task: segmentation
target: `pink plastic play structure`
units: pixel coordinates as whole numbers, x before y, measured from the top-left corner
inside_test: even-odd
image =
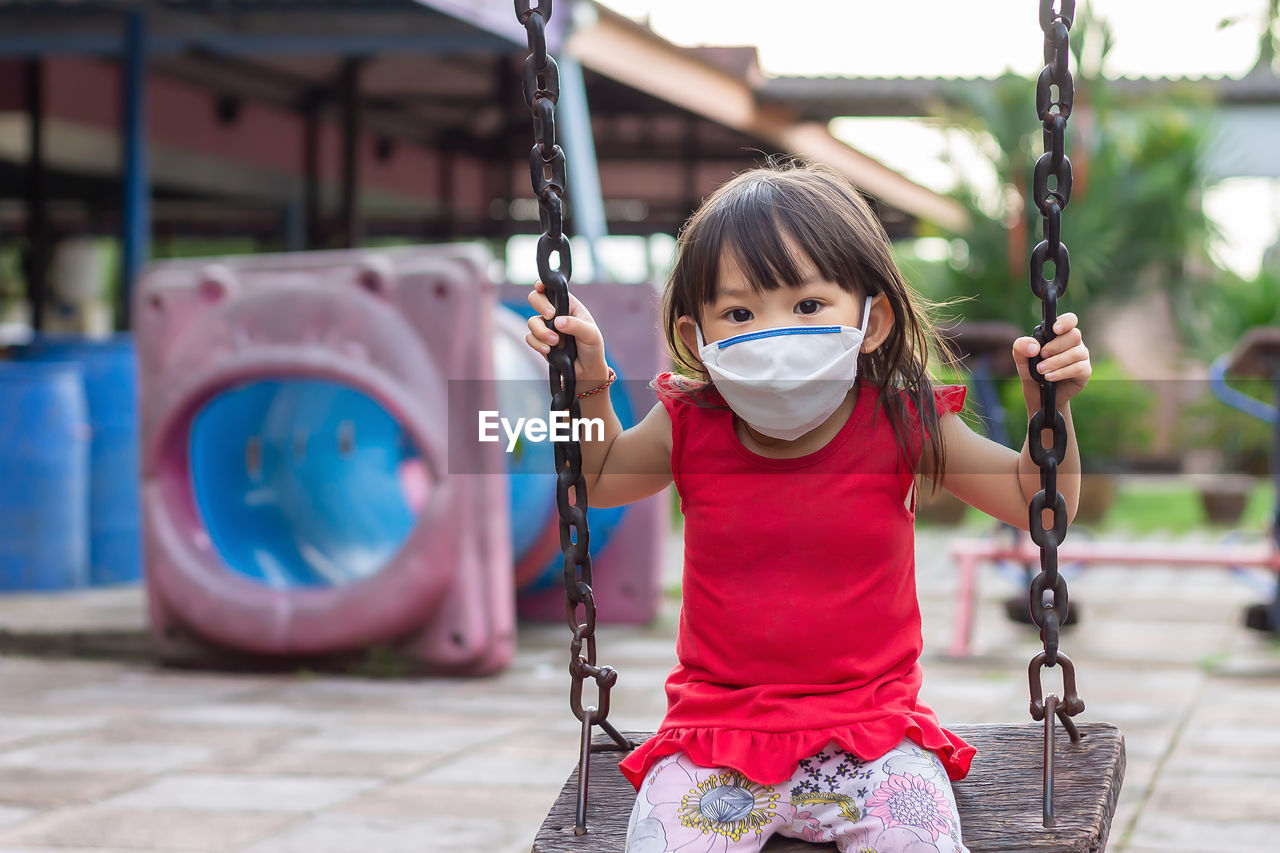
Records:
[[[483,674],[505,667],[514,653],[515,617],[511,553],[502,452],[495,444],[448,447],[450,429],[474,429],[466,413],[495,406],[492,381],[454,382],[493,379],[491,324],[496,298],[483,251],[463,245],[395,250],[332,252],[162,263],[152,266],[136,288],[136,319],[141,380],[146,576],[153,639],[162,657],[182,658],[195,646],[275,656],[322,655],[391,642],[431,673]],[[327,383],[383,409],[416,449],[426,479],[404,484],[420,506],[401,545],[363,576],[317,585],[275,584],[231,570],[193,488],[193,424],[220,396],[261,383],[299,379]],[[269,488],[263,472],[283,450],[254,434],[236,456],[217,461],[208,477],[235,477]],[[337,436],[300,435],[294,452],[304,461],[322,452],[351,455],[362,439],[339,430]],[[321,482],[309,494],[293,495],[296,514],[315,516],[328,496]],[[323,569],[315,544],[303,542],[293,549]],[[360,515],[359,495],[340,496],[342,513]],[[254,552],[255,565],[269,569],[285,559]],[[281,406],[277,398],[262,419],[264,435]],[[256,511],[253,488],[243,493],[244,513]],[[249,524],[244,536],[266,536]]]
[[[176,661],[233,655],[303,658],[389,645],[430,673],[478,675],[500,670],[514,655],[517,605],[525,618],[563,621],[565,604],[550,446],[538,446],[515,467],[503,444],[477,442],[477,412],[512,405],[545,415],[551,403],[545,361],[524,344],[525,320],[500,303],[527,305],[528,285],[495,285],[488,276],[490,257],[479,247],[459,245],[192,260],[154,264],[137,285],[135,311],[141,388],[145,570],[153,641],[162,658]],[[620,510],[592,508],[594,589],[603,622],[647,622],[658,612],[663,548],[670,526],[670,498],[665,493]],[[605,331],[611,363],[623,378],[614,397],[625,422],[642,418],[656,400],[646,383],[666,365],[652,286],[589,283],[581,288]]]

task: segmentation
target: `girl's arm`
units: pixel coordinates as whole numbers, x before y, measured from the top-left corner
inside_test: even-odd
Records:
[[[582,461],[582,472],[587,490],[588,506],[613,507],[634,502],[658,492],[672,482],[671,461],[671,422],[664,405],[660,401],[636,426],[624,431],[614,409],[610,396],[611,386],[579,400],[581,418],[589,422],[578,432]],[[575,375],[576,390],[580,393],[599,387],[607,381],[609,367],[605,362],[602,334],[590,313],[577,297],[570,293],[570,315],[557,320],[558,331],[575,336],[577,344]],[[551,318],[555,312],[545,294],[545,287],[539,280],[529,295],[530,305],[540,314],[529,319],[528,344],[545,357],[558,342],[558,334],[546,326],[543,318]],[[596,419],[603,423],[603,434],[591,424]]]
[[[604,441],[582,441],[583,470],[586,481],[589,506],[612,507],[629,504],[659,492],[672,482],[671,463],[671,422],[664,405],[658,402],[643,419],[630,429],[623,430],[608,396],[610,389],[580,400],[582,418],[601,418],[604,423]],[[589,434],[595,437],[591,430],[583,430],[583,439]]]
[[[1025,530],[1029,528],[1028,504],[1040,489],[1040,471],[1031,458],[1028,439],[1019,453],[975,433],[957,415],[949,413],[940,417],[940,433],[946,452],[947,469],[941,486],[952,494],[992,516]],[[1066,503],[1068,522],[1074,518],[1079,500],[1081,464],[1068,400],[1082,390],[1091,374],[1091,366],[1075,314],[1068,312],[1059,317],[1054,329],[1056,337],[1045,346],[1039,372],[1056,383],[1057,409],[1065,421],[1067,442],[1064,460],[1058,465],[1057,488]],[[1041,407],[1039,387],[1031,372],[1029,360],[1040,348],[1034,337],[1021,337],[1014,342],[1013,355],[1021,377],[1028,418]],[[926,442],[921,463],[921,473],[933,480],[936,469],[930,448]],[[1041,441],[1051,445],[1052,432],[1044,430]]]
[[[1029,528],[1028,505],[1040,488],[1039,470],[1030,457],[1029,442],[1025,442],[1020,453],[976,433],[955,413],[947,413],[940,418],[940,432],[946,451],[947,470],[941,485],[945,490],[991,516],[1025,530]],[[1078,504],[1080,483],[1080,463],[1069,404],[1063,403],[1058,408],[1066,423],[1068,437],[1066,454],[1058,469],[1057,486],[1066,503],[1068,520],[1074,519]],[[924,476],[933,479],[935,468],[929,446],[926,442],[921,467]],[[1028,407],[1028,416],[1040,407]]]

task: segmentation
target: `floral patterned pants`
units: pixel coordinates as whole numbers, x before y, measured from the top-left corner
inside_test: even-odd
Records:
[[[758,853],[773,833],[814,842],[834,842],[841,853],[969,853],[962,842],[955,801],[948,776],[936,755],[906,739],[880,758],[867,762],[838,748],[834,740],[820,753],[800,762],[790,780],[776,785],[756,784],[734,769],[699,767],[681,752],[661,758],[648,772],[638,792],[627,830],[626,853]]]

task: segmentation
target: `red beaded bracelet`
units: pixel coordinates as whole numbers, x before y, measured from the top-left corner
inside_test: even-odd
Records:
[[[576,394],[576,398],[581,399],[598,393],[611,385],[617,378],[616,374],[612,367],[608,367],[608,379],[602,384],[592,390]]]

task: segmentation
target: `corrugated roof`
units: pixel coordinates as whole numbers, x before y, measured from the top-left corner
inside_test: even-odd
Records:
[[[866,115],[924,115],[932,113],[934,103],[947,100],[957,87],[988,87],[996,85],[999,78],[983,77],[858,77],[831,75],[786,75],[766,78],[757,88],[757,94],[764,100],[787,104],[808,119],[817,120],[839,116]],[[1109,87],[1122,96],[1136,98],[1158,97],[1176,91],[1200,91],[1226,104],[1280,104],[1280,77],[1265,70],[1242,76],[1156,77],[1124,76],[1108,80]]]

